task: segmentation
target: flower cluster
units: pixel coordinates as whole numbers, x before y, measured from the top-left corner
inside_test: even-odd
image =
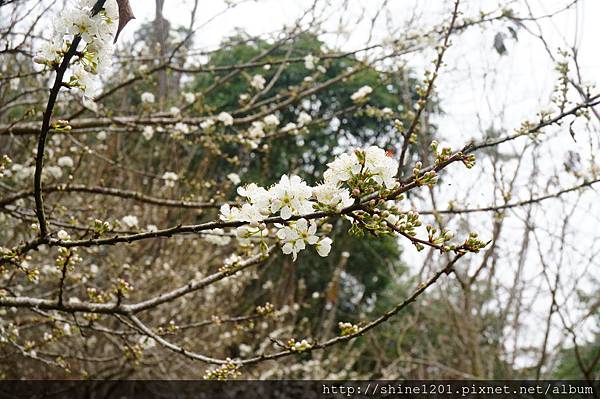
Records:
[[[238,187],[237,192],[246,201],[239,207],[226,204],[221,207],[221,220],[228,222],[243,222],[247,223],[237,228],[236,235],[241,244],[247,245],[257,240],[262,242],[268,238],[275,238],[280,244],[284,254],[291,254],[295,261],[298,253],[311,244],[320,256],[327,257],[331,250],[332,239],[326,236],[329,225],[324,223],[324,218],[314,218],[310,221],[308,216],[316,211],[324,211],[338,213],[352,206],[360,195],[393,188],[396,184],[394,177],[397,171],[398,163],[387,155],[383,149],[376,147],[370,147],[365,150],[356,150],[349,154],[343,154],[329,164],[324,176],[324,182],[314,187],[310,186],[298,176],[283,175],[279,181],[268,189],[254,184]],[[273,216],[279,216],[283,222],[274,224],[273,230],[268,229],[264,220]]]
[[[372,93],[373,89],[369,86],[365,85],[360,88],[355,92],[351,95],[351,100],[358,103],[365,101],[370,94]]]
[[[172,188],[174,187],[176,182],[178,181],[179,177],[176,173],[168,171],[162,175],[162,179],[164,180],[164,184],[166,188]]]
[[[96,0],[79,0],[70,9],[62,12],[54,25],[54,31],[50,39],[40,50],[34,58],[35,63],[46,65],[54,69],[59,65],[72,43],[75,37],[80,36],[82,40],[83,48],[79,48],[72,66],[70,79],[65,84],[72,88],[78,88],[87,96],[94,92],[97,82],[97,76],[107,70],[110,65],[113,49],[112,41],[117,27],[118,11],[116,2],[112,0],[106,1],[103,9],[92,18],[92,9]]]

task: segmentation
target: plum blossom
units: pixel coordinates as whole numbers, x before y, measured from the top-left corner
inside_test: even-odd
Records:
[[[398,168],[398,162],[391,157],[388,156],[384,150],[378,147],[372,146],[365,150],[365,170],[373,174],[373,180],[389,189],[395,185],[395,178]]]
[[[68,156],[62,156],[64,157],[60,157],[57,162],[58,166],[62,167],[71,168],[74,166],[74,162],[72,158]]]
[[[43,173],[46,173],[56,179],[60,179],[63,175],[62,169],[58,166],[48,166],[48,167],[44,169]],[[35,168],[32,169],[35,170]]]
[[[290,122],[289,121],[282,129],[281,127],[281,132],[285,133],[293,131],[297,129],[298,127],[296,123]]]
[[[154,128],[151,126],[145,126],[143,130],[142,134],[145,140],[150,141],[154,134]]]
[[[238,174],[234,173],[231,173],[227,175],[227,179],[231,181],[233,184],[237,186],[238,185],[241,183],[241,180]]]
[[[222,125],[229,126],[233,125],[234,120],[232,116],[229,113],[225,112],[221,112],[217,117],[218,120],[224,124]]]
[[[176,134],[181,134],[186,135],[190,133],[191,131],[190,127],[188,124],[181,122],[180,122],[176,124],[175,123],[174,130]]]
[[[313,188],[313,196],[317,199],[317,202],[334,207],[339,211],[343,209],[352,205],[354,201],[351,197],[348,189],[339,189],[336,185],[324,183]]]
[[[226,235],[224,230],[219,228],[208,230],[203,235],[204,240],[212,244],[219,246],[223,246],[228,245],[231,241],[231,237]]]
[[[319,224],[314,220],[308,221],[306,217],[324,206],[339,212],[353,205],[355,201],[350,192],[357,180],[389,189],[396,185],[395,175],[398,167],[398,162],[387,156],[384,150],[375,146],[362,150],[358,150],[338,156],[328,167],[324,174],[324,183],[311,187],[298,176],[283,175],[278,182],[266,189],[253,183],[237,188],[237,194],[244,199],[241,206],[222,205],[220,209],[220,219],[227,222],[247,222],[236,228],[236,234],[240,244],[246,244],[256,239],[263,240],[270,235],[265,219],[278,216],[287,223],[276,224],[274,232],[284,254],[291,254],[295,261],[299,252],[305,249],[307,245],[313,245],[320,256],[326,257],[331,252],[332,240],[326,236],[331,230],[328,224]],[[229,174],[228,178],[236,184],[236,179]],[[292,220],[295,215],[299,220]]]
[[[190,92],[187,92],[183,93],[184,100],[189,104],[195,103],[194,102],[196,98],[195,94]]]
[[[178,181],[179,177],[176,173],[167,171],[169,172],[165,172],[162,176],[163,181],[164,179],[165,187],[170,188],[174,187],[176,182]]]
[[[229,204],[225,204],[220,207],[220,219],[225,222],[228,222],[237,221],[239,217],[240,213],[240,212],[239,208],[230,206]]]
[[[252,139],[259,139],[265,136],[264,130],[265,124],[260,121],[256,121],[252,123],[252,125],[248,131],[249,135]]]
[[[210,118],[208,118],[200,123],[200,128],[204,130],[207,130],[214,126],[215,122],[214,119]]]
[[[149,92],[145,92],[143,93],[142,93],[140,98],[143,104],[153,104],[155,101],[155,95]]]
[[[70,240],[70,235],[64,230],[60,230],[59,232],[58,230],[57,236],[59,240],[64,241]]]
[[[82,42],[77,50],[82,54],[72,60],[71,77],[63,83],[73,88],[79,88],[87,98],[98,85],[98,75],[104,73],[110,66],[112,55],[114,51],[113,38],[117,28],[118,14],[117,4],[113,1],[107,1],[104,5],[103,12],[99,13],[92,17],[92,8],[95,4],[95,0],[80,0],[62,12],[54,24],[53,30],[50,34],[49,41],[44,44],[33,60],[37,64],[47,65],[52,68],[59,64],[73,41],[73,36],[80,36]]]
[[[312,117],[307,113],[303,111],[299,114],[297,121],[299,125],[305,125],[311,122],[312,121]]]
[[[121,220],[125,226],[130,228],[137,227],[139,222],[137,217],[132,215],[126,215],[128,216],[124,216]]]
[[[312,188],[302,181],[299,176],[291,176],[283,175],[278,183],[272,187],[269,191],[272,197],[271,204],[271,211],[275,213],[279,212],[282,219],[287,220],[294,214],[299,215],[309,213],[313,211],[313,203],[309,200],[312,195]]]
[[[321,257],[327,257],[329,254],[331,250],[332,239],[328,237],[323,237],[320,241],[316,243],[315,247],[318,253]]]
[[[265,78],[261,75],[258,74],[253,76],[250,85],[257,90],[263,90],[265,86],[266,82]]]
[[[351,99],[355,102],[359,102],[365,99],[368,95],[372,93],[373,89],[370,86],[366,85],[360,88],[355,92],[351,95]]]
[[[304,57],[304,62],[305,68],[309,70],[313,70],[315,68],[315,64],[318,62],[318,58],[315,57],[311,54],[309,54]]]
[[[263,120],[266,126],[276,126],[280,124],[280,121],[276,115],[271,114],[271,115],[266,116]]]
[[[356,154],[343,154],[332,162],[328,164],[329,169],[324,174],[325,182],[336,185],[342,182],[348,181],[351,177],[360,174],[369,174],[371,179],[377,183],[384,186],[389,189],[395,185],[395,177],[398,167],[398,163],[393,158],[389,157],[383,149],[375,146],[371,146],[364,151],[364,167],[360,162]]]
[[[297,254],[306,248],[306,244],[314,245],[318,242],[319,238],[316,234],[317,226],[314,221],[309,222],[305,219],[302,218],[295,222],[281,228],[277,233],[277,237],[283,245],[282,246],[282,252],[285,254],[292,254],[294,262],[297,258]]]
[[[334,185],[348,181],[353,175],[359,174],[361,170],[361,166],[359,161],[355,154],[343,154],[327,165],[328,167],[324,174],[325,182]]]

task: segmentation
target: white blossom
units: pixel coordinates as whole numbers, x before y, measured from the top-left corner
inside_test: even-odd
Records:
[[[352,205],[354,201],[351,197],[348,189],[339,189],[336,185],[325,183],[314,187],[313,194],[319,203],[331,206],[335,208],[339,211],[343,209]]]
[[[142,93],[140,98],[143,104],[151,104],[155,102],[155,95],[149,92],[145,92],[143,93]]]
[[[277,116],[272,114],[267,116],[263,119],[265,125],[270,126],[276,126],[280,124],[280,122]]]
[[[137,227],[139,222],[137,217],[132,215],[126,215],[128,216],[124,216],[121,220],[125,226],[130,228]]]
[[[68,156],[63,156],[58,159],[57,163],[60,167],[64,167],[71,168],[74,166],[74,162],[72,158]]]
[[[380,184],[385,185],[386,188],[392,188],[396,182],[394,176],[396,175],[398,168],[398,162],[391,157],[387,156],[386,152],[379,147],[371,146],[365,150],[365,167],[367,171],[373,174],[373,180]]]
[[[180,123],[175,124],[174,128],[175,132],[181,134],[186,135],[190,133],[191,131],[190,127],[189,125],[182,122],[178,122]]]
[[[263,122],[259,121],[256,121],[252,123],[251,127],[248,131],[249,135],[252,139],[260,139],[260,138],[264,137],[265,133],[264,132],[264,128],[265,126]]]
[[[312,121],[312,117],[307,113],[303,111],[299,114],[297,121],[299,125],[306,125]]]
[[[306,244],[315,245],[319,239],[316,234],[317,228],[316,222],[312,221],[309,223],[306,219],[302,218],[295,222],[281,228],[277,233],[277,237],[283,245],[282,246],[282,252],[285,254],[292,254],[293,260],[296,260],[298,253],[306,248]]]
[[[43,170],[46,172],[54,178],[57,179],[61,178],[63,175],[62,169],[58,166],[49,166]]]
[[[318,253],[321,257],[327,257],[329,254],[331,250],[332,239],[328,237],[323,237],[320,241],[316,243],[315,247]]]
[[[227,175],[227,179],[228,179],[236,186],[240,184],[241,180],[238,174],[234,173],[231,173]]]
[[[356,102],[358,102],[364,100],[373,90],[370,86],[366,85],[360,88],[355,92],[351,95],[351,99]]]
[[[204,130],[208,130],[209,128],[213,127],[215,123],[214,119],[210,118],[208,118],[200,123],[200,128]]]
[[[337,158],[331,163],[328,164],[329,169],[324,173],[325,182],[336,185],[342,182],[348,181],[351,177],[358,174],[362,171],[363,174],[370,174],[372,179],[377,183],[383,185],[387,188],[392,188],[395,184],[395,177],[398,167],[398,163],[392,158],[387,156],[385,151],[379,147],[371,146],[364,151],[365,162],[363,167],[355,153],[351,154],[343,154]]]
[[[384,150],[375,146],[340,155],[330,163],[324,174],[324,182],[314,187],[309,186],[298,176],[283,175],[278,182],[266,189],[253,183],[237,188],[237,194],[245,200],[241,206],[222,205],[220,209],[220,219],[227,222],[235,221],[248,223],[236,228],[236,234],[241,245],[247,245],[269,236],[269,231],[264,219],[278,215],[289,223],[275,225],[275,234],[281,245],[282,251],[296,259],[298,253],[305,249],[307,245],[314,245],[320,256],[326,256],[331,252],[332,240],[325,235],[332,231],[329,224],[318,225],[315,220],[308,221],[305,217],[313,213],[317,204],[329,206],[338,212],[353,205],[355,200],[350,192],[355,183],[354,179],[390,189],[396,185],[395,175],[397,171],[398,163],[386,154]],[[228,178],[237,184],[237,179],[229,174]],[[301,217],[296,221],[290,220],[293,216]],[[317,235],[318,229],[323,236]],[[347,184],[352,179],[352,185]]]
[[[318,58],[315,57],[311,54],[309,54],[304,57],[304,62],[305,68],[309,70],[313,70],[315,68],[315,64],[318,62]]]
[[[196,97],[194,93],[189,92],[185,92],[184,91],[183,96],[185,100],[188,104],[193,104],[196,99]]]
[[[217,229],[213,229],[203,232],[203,238],[208,242],[215,245],[222,246],[228,245],[231,241],[231,237],[225,235],[225,230],[218,228]]]
[[[64,10],[54,22],[53,30],[49,34],[49,40],[42,46],[37,54],[33,59],[35,63],[47,65],[52,68],[59,64],[71,44],[73,36],[79,35],[83,41],[77,49],[81,55],[72,59],[71,64],[71,75],[64,83],[70,87],[80,89],[87,98],[98,85],[99,75],[106,72],[110,66],[112,55],[114,50],[113,39],[117,27],[118,13],[116,2],[108,0],[104,5],[104,11],[92,17],[90,13],[95,2],[88,0],[80,0]]]
[[[152,138],[154,134],[154,128],[151,126],[145,126],[143,130],[142,134],[145,139],[149,141]]]
[[[59,230],[57,234],[58,239],[64,241],[70,240],[70,235],[64,230]]]
[[[282,219],[287,220],[294,214],[299,215],[309,213],[313,211],[313,203],[309,200],[312,195],[312,189],[298,176],[291,176],[283,175],[278,183],[272,187],[269,191],[271,195],[271,211],[274,213],[279,212]]]
[[[281,132],[285,133],[296,130],[299,127],[295,124],[297,123],[289,122],[282,128],[281,127]]]
[[[250,85],[257,90],[263,90],[265,86],[266,81],[264,77],[258,74],[253,76]]]
[[[162,178],[165,182],[165,187],[174,187],[176,182],[178,181],[179,177],[176,173],[167,171],[162,176]]]
[[[233,125],[234,120],[232,116],[229,113],[225,112],[221,112],[216,118],[226,126],[230,126]]]
[[[339,183],[348,181],[352,176],[358,174],[361,170],[361,166],[358,159],[355,154],[343,154],[327,165],[328,167],[324,174],[325,182],[334,185],[338,185]]]

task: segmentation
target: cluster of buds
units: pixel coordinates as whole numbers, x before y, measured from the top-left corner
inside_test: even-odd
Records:
[[[309,349],[313,347],[312,346],[306,339],[304,339],[300,341],[296,341],[292,338],[287,343],[288,347],[291,351],[300,353]]]
[[[274,305],[269,302],[268,302],[263,305],[259,305],[256,307],[256,311],[259,315],[263,316],[271,314],[274,312]]]
[[[471,154],[467,154],[469,155],[463,155],[461,159],[466,168],[471,169],[475,164],[476,159],[475,155]]]
[[[111,227],[110,223],[106,221],[102,221],[98,219],[94,219],[92,223],[92,228],[94,232],[95,237],[99,237],[103,235],[111,229]]]
[[[19,330],[17,326],[11,322],[4,326],[0,324],[0,343],[11,341],[11,342],[16,340],[19,336]]]
[[[462,246],[466,251],[476,253],[480,251],[482,249],[488,244],[478,239],[478,234],[474,232],[470,232],[468,237],[465,241]]]
[[[443,230],[438,233],[437,229],[431,225],[427,225],[426,230],[428,234],[428,241],[435,245],[440,245],[445,243],[449,241],[454,237],[454,233],[450,230]]]
[[[118,278],[115,285],[113,289],[113,291],[116,295],[124,297],[134,289],[132,284],[122,278]]]
[[[96,303],[105,303],[109,301],[111,296],[107,294],[99,291],[96,288],[92,287],[88,287],[86,290],[87,295],[90,301]]]
[[[125,345],[123,348],[123,352],[126,358],[132,361],[137,365],[141,359],[143,355],[143,349],[141,345],[140,344],[137,344],[133,345]]]
[[[341,336],[353,335],[359,332],[359,328],[357,325],[347,322],[341,322],[337,324],[341,332]]]
[[[218,368],[206,371],[204,377],[205,380],[225,380],[235,378],[241,376],[240,366],[236,364],[229,358],[227,358],[227,363],[222,365]]]
[[[176,325],[175,321],[171,320],[166,326],[161,326],[157,328],[157,333],[160,335],[173,334],[178,331],[179,327]]]
[[[3,155],[1,159],[0,157],[0,178],[4,177],[5,176],[5,172],[7,169],[7,167],[11,165],[12,161],[7,155]]]
[[[433,163],[437,166],[447,161],[451,158],[453,154],[451,148],[447,147],[443,147],[440,152],[439,150],[439,144],[436,140],[432,141],[430,146],[432,150],[435,157],[435,162]]]
[[[74,268],[75,265],[81,263],[82,259],[77,252],[77,248],[71,248],[59,247],[58,251],[58,255],[55,261],[58,270],[62,270],[66,268],[70,271]],[[59,238],[65,241],[69,239],[68,234],[66,237],[59,234]]]
[[[23,261],[20,266],[20,270],[24,273],[29,282],[34,283],[40,282],[39,281],[39,271],[37,268],[31,267],[27,261]]]
[[[366,106],[364,110],[360,110],[356,113],[359,115],[364,115],[371,118],[388,119],[393,118],[394,114],[393,110],[389,107],[381,108],[370,106]]]
[[[60,131],[65,132],[70,131],[72,128],[68,120],[56,120],[51,126],[52,129],[56,131]]]

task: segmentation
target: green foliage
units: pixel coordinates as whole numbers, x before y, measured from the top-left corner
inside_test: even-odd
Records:
[[[403,70],[382,73],[371,66],[304,99],[299,104],[294,103],[280,110],[280,119],[285,123],[296,120],[301,110],[309,113],[315,120],[320,118],[332,119],[310,126],[309,133],[299,136],[286,135],[268,140],[269,149],[238,154],[238,146],[225,146],[224,151],[229,157],[240,156],[246,180],[268,185],[273,183],[273,177],[292,172],[299,174],[310,184],[318,181],[335,152],[353,146],[363,146],[375,144],[391,149],[401,142],[399,134],[393,127],[393,118],[403,118],[400,111],[411,106],[403,103],[403,93],[411,90],[411,81]],[[288,64],[266,97],[286,94],[290,89],[298,91],[307,88],[304,78],[313,71],[315,85],[322,84],[344,73],[350,68],[360,65],[360,61],[353,56],[326,58],[337,53],[322,50],[325,46],[313,35],[305,34],[296,39],[293,51],[288,55],[292,59],[300,59],[311,53],[320,59],[319,64],[327,68],[324,74],[306,69],[302,61]],[[247,70],[219,85],[219,89],[210,91],[202,100],[206,111],[214,114],[239,108],[239,96],[248,93],[248,82],[254,74],[261,74],[269,81],[278,71],[279,65],[275,64],[267,71],[262,66]],[[210,55],[209,65],[226,66],[242,62],[250,62],[273,45],[261,40],[240,45],[227,46],[227,42],[220,50]],[[365,84],[375,89],[369,99],[369,107],[334,117],[335,112],[351,108],[354,104],[349,96]],[[193,92],[204,92],[231,71],[200,75],[193,84]],[[285,59],[287,51],[281,47],[260,60],[262,64]],[[382,115],[374,110],[386,108],[393,110],[394,117]],[[241,112],[235,117],[250,116],[253,112]],[[243,41],[240,36],[229,40],[235,43]],[[414,100],[414,93],[408,96]]]

